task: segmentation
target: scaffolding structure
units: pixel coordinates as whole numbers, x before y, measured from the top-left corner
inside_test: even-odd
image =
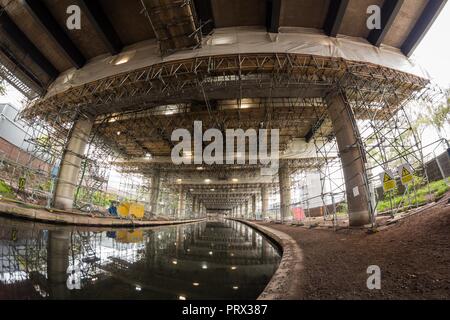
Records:
[[[353,127],[359,134],[358,148],[362,148],[367,175],[365,186],[368,192],[368,201],[371,209],[372,223],[375,224],[375,217],[378,213],[377,206],[380,201],[392,195],[383,195],[374,191],[376,187],[381,188],[380,174],[386,170],[396,172],[398,167],[404,163],[414,168],[414,183],[401,189],[399,181],[397,185],[402,197],[400,204],[396,207],[391,205],[390,213],[392,217],[409,202],[408,208],[418,207],[417,196],[416,192],[418,187],[429,187],[430,180],[427,175],[426,163],[432,158],[436,158],[436,150],[443,152],[449,148],[448,140],[442,139],[424,145],[420,140],[415,129],[412,124],[411,109],[416,108],[423,108],[427,104],[436,105],[445,101],[446,96],[444,91],[438,87],[430,85],[415,94],[400,101],[394,98],[398,93],[387,89],[372,100],[367,100],[367,96],[362,95],[359,99],[351,100],[351,108],[357,120]],[[345,211],[346,193],[345,182],[343,176],[342,167],[335,136],[332,131],[330,118],[326,114],[314,131],[313,138],[317,156],[322,159],[326,159],[324,164],[316,168],[320,174],[321,192],[324,219],[332,221],[334,227],[339,225],[339,220],[343,220],[347,216],[340,214]],[[299,184],[294,181],[291,188],[293,194],[299,189],[307,189],[307,183]],[[353,95],[358,96],[365,89],[358,86],[358,82],[353,82]],[[316,198],[307,198],[303,208],[309,208],[309,202]],[[346,87],[347,94],[350,88]],[[429,198],[434,199],[430,193]],[[396,101],[394,106],[391,101]],[[446,175],[442,173],[444,180]],[[299,204],[295,203],[292,208]]]
[[[100,211],[109,205],[108,200],[108,183],[112,168],[111,164],[117,155],[116,152],[100,141],[93,136],[89,144],[87,153],[82,162],[78,186],[76,191],[74,203],[76,208],[85,211]]]
[[[46,123],[60,129],[55,131],[66,134],[73,119],[85,114],[96,117],[94,128],[97,147],[92,150],[114,150],[123,161],[119,169],[124,176],[119,193],[136,201],[147,197],[149,183],[137,186],[129,176],[142,175],[142,180],[149,179],[155,166],[139,160],[154,156],[167,156],[173,146],[169,134],[177,127],[191,128],[194,120],[200,119],[209,127],[224,130],[228,128],[250,128],[281,129],[280,151],[285,151],[294,136],[302,138],[315,145],[316,157],[306,165],[293,168],[290,173],[314,170],[320,173],[321,195],[325,219],[337,224],[345,207],[345,185],[335,136],[324,98],[329,91],[339,91],[349,106],[356,121],[350,124],[358,135],[358,146],[362,151],[367,169],[364,178],[372,220],[376,213],[375,186],[379,184],[377,170],[393,166],[394,161],[403,161],[418,169],[424,162],[420,144],[409,121],[405,108],[415,101],[436,101],[435,92],[428,86],[429,80],[414,75],[381,66],[328,57],[296,54],[247,54],[214,56],[164,62],[127,73],[119,74],[66,90],[63,94],[56,94],[43,100],[36,100],[21,113],[23,118]],[[89,156],[97,151],[90,151],[85,158],[84,165],[88,173],[81,177],[96,177],[88,172],[99,172],[96,161],[88,161],[99,157]],[[187,166],[180,171],[172,166],[158,167],[175,178],[190,171],[200,175],[205,174]],[[306,194],[307,186],[295,181],[290,189],[303,188],[302,206],[310,209]],[[230,175],[226,165],[210,169],[219,177]],[[279,206],[275,200],[271,205],[271,217],[279,220]],[[185,102],[187,96],[203,101],[206,107]],[[91,190],[100,190],[103,184],[94,180],[95,184],[84,183]],[[241,174],[253,173],[256,168],[241,166]],[[218,99],[218,92],[224,93],[220,104],[212,104],[211,100]],[[277,187],[271,189],[272,198],[277,198],[279,192]],[[266,98],[247,99],[253,94],[257,96],[265,93]],[[294,201],[290,207],[299,206],[299,201]],[[166,181],[166,188],[170,188],[170,181]],[[161,192],[159,202],[164,202]],[[319,98],[305,98],[312,95]]]

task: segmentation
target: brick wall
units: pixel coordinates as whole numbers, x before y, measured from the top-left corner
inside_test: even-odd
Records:
[[[47,163],[30,155],[30,154],[10,143],[2,138],[0,138],[0,159],[4,158],[14,162],[20,163],[18,164],[34,169],[38,169],[42,170],[46,172],[50,172],[51,166]]]

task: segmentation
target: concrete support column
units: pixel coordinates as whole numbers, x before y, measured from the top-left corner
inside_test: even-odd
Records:
[[[180,185],[179,189],[179,193],[178,212],[178,219],[183,219],[185,216],[185,192],[183,188],[184,187]]]
[[[73,209],[74,196],[76,187],[77,187],[81,164],[85,155],[85,151],[93,125],[93,121],[89,119],[82,119],[75,122],[72,128],[66,148],[64,151],[55,188],[54,201],[54,207],[63,210],[69,210]]]
[[[164,209],[161,213],[162,216],[168,216],[170,212],[170,208],[171,198],[169,193],[166,189],[165,192],[163,194]]]
[[[251,213],[252,219],[255,219],[256,221],[256,194],[254,194],[253,196],[252,194],[251,203],[252,201],[251,209]]]
[[[269,211],[268,213],[269,207],[269,194],[268,189],[266,186],[262,186],[261,189],[261,204],[262,218],[263,220],[269,216]]]
[[[281,223],[283,223],[287,217],[291,215],[291,210],[290,206],[291,202],[290,178],[288,165],[287,162],[281,161],[279,169],[279,177],[280,199],[280,213]]]
[[[155,170],[152,175],[151,181],[150,200],[150,209],[152,214],[157,215],[158,213],[158,201],[160,190],[160,172],[157,170]]]
[[[192,211],[195,216],[197,216],[198,213],[196,209],[197,207],[197,196],[193,196],[192,203]]]
[[[350,226],[361,226],[370,223],[369,200],[365,180],[365,155],[360,142],[359,132],[356,123],[353,112],[344,94],[339,92],[335,92],[326,97],[328,108],[328,113],[332,122],[338,146],[342,164],[345,181],[349,216],[349,222]]]
[[[244,210],[245,210],[244,213],[244,218],[247,219],[249,218],[249,204],[248,200],[245,201]]]

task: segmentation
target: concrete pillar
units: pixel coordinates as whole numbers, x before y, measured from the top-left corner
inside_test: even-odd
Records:
[[[183,188],[184,187],[180,185],[179,189],[179,193],[178,212],[178,219],[183,219],[185,216],[185,192]]]
[[[193,196],[192,201],[192,211],[195,217],[196,216],[197,216],[198,213],[196,209],[197,205],[197,196]]]
[[[197,210],[200,214],[201,210],[201,202],[202,201],[198,200],[197,209]]]
[[[261,189],[261,204],[262,218],[263,220],[269,216],[269,194],[267,186],[262,186]]]
[[[251,208],[251,213],[252,219],[255,219],[256,221],[256,194],[254,194],[251,199],[252,203]]]
[[[81,164],[85,155],[85,151],[93,125],[93,121],[89,119],[82,119],[75,122],[72,128],[66,148],[64,151],[55,188],[54,201],[54,207],[63,210],[69,210],[73,209],[74,196],[76,187],[77,187]]]
[[[166,190],[163,194],[164,209],[161,213],[162,216],[168,216],[170,212],[170,208],[171,198],[169,193],[166,188]]]
[[[244,218],[247,219],[249,218],[249,204],[248,200],[245,201],[244,210],[245,210],[244,213]]]
[[[152,214],[157,215],[158,213],[158,201],[160,190],[160,172],[157,170],[155,170],[152,175],[151,182],[151,183],[150,205]]]
[[[359,137],[359,133],[354,116],[353,112],[345,96],[336,91],[326,97],[328,108],[328,113],[332,122],[339,150],[345,180],[350,226],[361,226],[370,223],[369,199],[365,182],[365,154]]]
[[[286,161],[281,161],[279,169],[279,178],[280,200],[280,213],[281,223],[283,223],[287,217],[291,215],[291,209],[290,207],[291,201],[290,178],[288,165]]]
[[[243,204],[240,204],[239,207],[239,218],[243,218],[244,216],[244,209]]]

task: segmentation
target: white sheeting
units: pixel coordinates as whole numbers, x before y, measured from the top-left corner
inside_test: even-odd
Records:
[[[205,56],[230,54],[267,53],[287,53],[313,55],[341,58],[348,60],[371,63],[391,68],[425,78],[429,78],[427,72],[403,55],[398,48],[384,47],[378,48],[373,46],[364,39],[341,36],[333,38],[324,35],[313,29],[295,28],[281,28],[279,34],[268,34],[265,29],[250,27],[216,29],[213,35],[204,40],[203,47],[195,50],[187,50],[173,54],[164,58],[160,57],[156,41],[148,41],[126,48],[124,52],[115,57],[105,56],[96,58],[79,70],[72,69],[61,75],[51,86],[47,94],[46,98],[65,91],[70,88],[124,72],[128,72],[137,69],[150,66],[158,63]],[[126,63],[114,65],[118,61]]]

